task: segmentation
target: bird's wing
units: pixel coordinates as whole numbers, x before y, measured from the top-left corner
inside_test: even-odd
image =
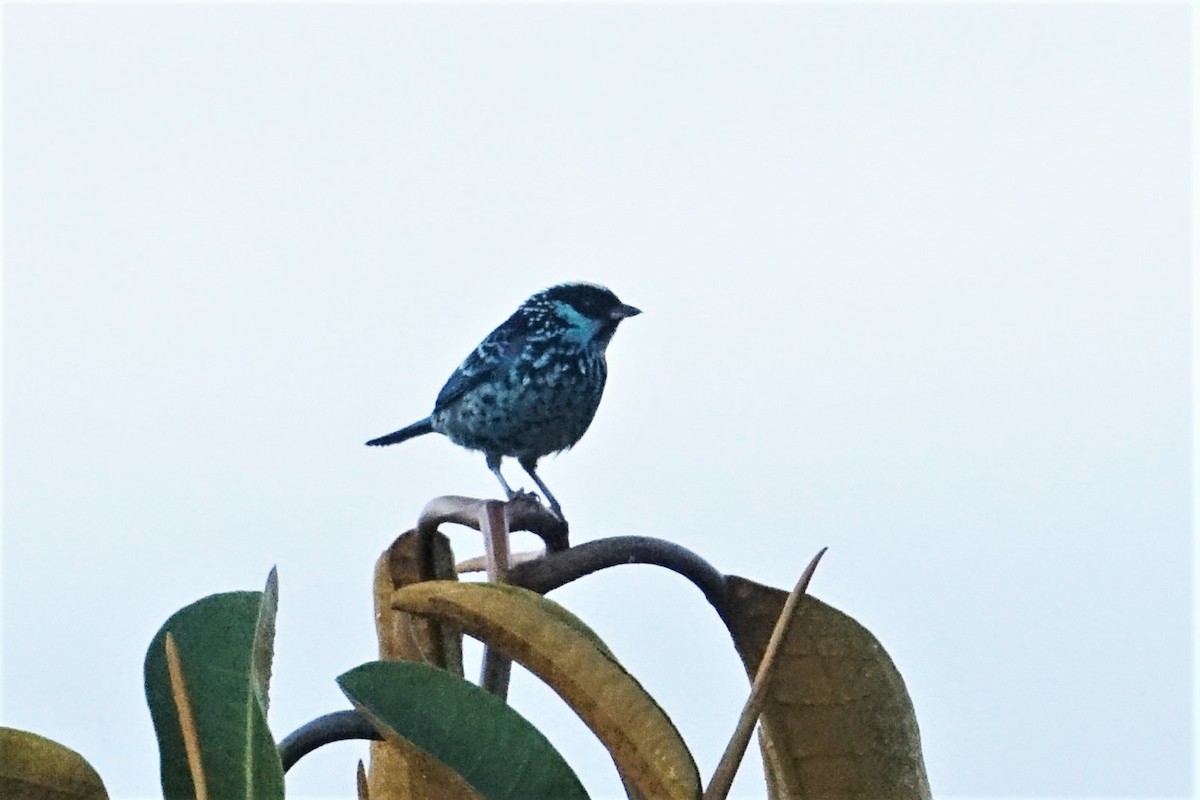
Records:
[[[499,379],[508,369],[520,352],[521,346],[517,338],[504,335],[503,326],[484,339],[456,370],[442,388],[435,402],[435,412],[440,410],[474,388],[490,380]]]

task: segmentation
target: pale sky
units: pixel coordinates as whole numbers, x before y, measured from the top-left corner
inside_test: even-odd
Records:
[[[867,626],[894,658],[913,698],[935,797],[1180,797],[1192,792],[1191,360],[1189,8],[1187,4],[879,5],[16,5],[4,6],[3,622],[0,724],[31,729],[80,751],[119,798],[157,793],[157,751],[141,688],[144,648],[170,613],[210,592],[258,588],[276,564],[282,589],[270,720],[278,739],[315,716],[348,706],[333,678],[375,655],[370,582],[375,557],[437,494],[497,495],[482,458],[434,435],[380,451],[361,443],[427,415],[444,380],[477,341],[534,291],[567,279],[600,281],[646,313],[622,325],[610,348],[607,396],[582,443],[538,470],[567,510],[576,542],[622,533],[661,536],[691,548],[722,570],[787,589],[819,547],[829,546],[811,591]],[[647,566],[613,569],[551,594],[595,628],[676,722],[708,779],[749,688],[724,629],[697,591],[678,577]],[[510,701],[557,744],[595,798],[621,793],[605,751],[549,691],[518,671]],[[350,797],[358,743],[319,750],[288,773],[289,797]],[[763,794],[755,750],[734,787],[737,798]],[[460,557],[482,552],[476,534],[453,532]]]

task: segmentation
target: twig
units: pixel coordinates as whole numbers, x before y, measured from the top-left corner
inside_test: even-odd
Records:
[[[750,694],[746,702],[734,732],[703,796],[703,800],[726,800],[733,781],[761,712],[763,698],[772,676],[777,654],[794,618],[796,606],[805,593],[817,566],[827,548],[822,548],[812,559],[789,596],[776,622],[767,646],[755,676]]]
[[[327,714],[308,722],[280,741],[277,748],[285,772],[289,769],[304,755],[326,744],[338,741],[351,740],[382,740],[383,736],[356,710],[351,709]]]
[[[458,575],[477,572],[486,572],[488,567],[486,556],[477,556],[462,560],[455,565],[455,570]],[[546,556],[546,550],[539,550],[510,553],[510,569],[518,565],[542,558]]]
[[[653,537],[619,536],[583,543],[560,553],[549,553],[543,558],[513,565],[508,577],[510,583],[544,594],[586,575],[610,567],[625,564],[651,564],[666,568],[688,579],[701,590],[723,619],[727,619],[726,581],[723,575],[695,552],[669,541]]]
[[[193,784],[195,800],[207,800],[208,795],[196,723],[190,697],[188,693],[177,646],[171,633],[167,631],[164,642],[165,653],[172,695],[177,712],[188,765]]]
[[[527,494],[520,494],[503,504],[508,531],[530,531],[543,540],[549,553],[568,549],[569,544],[567,524],[538,502],[534,496]],[[434,499],[427,503],[419,516],[417,529],[424,534],[436,530],[439,525],[446,522],[455,523],[480,530],[481,506],[486,502],[497,502],[451,495],[446,495]]]
[[[488,580],[497,583],[506,583],[509,569],[510,550],[508,522],[504,504],[497,501],[486,501],[480,511],[479,526],[484,535]],[[489,646],[485,646],[481,668],[480,685],[501,699],[506,699],[511,675],[511,660]]]

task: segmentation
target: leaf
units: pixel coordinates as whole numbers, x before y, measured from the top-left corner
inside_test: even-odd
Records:
[[[276,567],[271,567],[259,607],[259,613],[255,624],[252,659],[253,686],[264,715],[269,711],[269,686],[272,669],[276,619],[278,607],[278,577]]]
[[[358,762],[356,772],[356,784],[358,800],[370,800],[370,793],[365,768],[361,758]]]
[[[670,720],[638,682],[624,670],[592,630],[563,607],[535,593],[512,586],[434,581],[402,588],[392,596],[396,608],[429,615],[448,622],[526,667],[549,685],[568,703],[608,748],[622,776],[642,797],[666,800],[676,798],[694,799],[700,796],[699,777],[692,757]]]
[[[704,795],[704,800],[726,800],[750,739],[760,716],[765,696],[773,681],[781,645],[797,618],[796,613],[800,600],[805,594],[816,568],[825,552],[824,547],[810,562],[790,594],[774,625],[769,639],[752,679],[752,687],[734,732],[716,768]]]
[[[392,594],[398,589],[411,584],[431,580],[456,580],[454,560],[447,536],[437,532],[426,536],[413,529],[401,535],[381,555],[376,563],[374,578],[375,615],[380,658],[386,660],[425,661],[463,676],[461,633],[447,629],[435,620],[416,616],[395,609],[391,602]]]
[[[371,770],[368,787],[371,800],[474,800],[481,797],[463,777],[445,764],[393,732],[383,732],[384,741],[372,741]]]
[[[762,712],[760,733],[771,798],[837,798],[841,800],[926,800],[931,797],[913,707],[900,674],[878,641],[852,618],[813,597],[805,595],[796,607],[795,619],[783,641]],[[748,674],[755,675],[773,628],[785,604],[787,592],[728,575],[730,609],[727,622]]]
[[[107,800],[108,796],[100,777],[88,762],[76,752],[54,741],[26,731],[0,727],[0,798],[20,798],[24,800]]]
[[[457,580],[453,556],[448,537],[435,531],[427,535],[411,530],[399,536],[377,560],[374,576],[375,615],[380,659],[418,661],[441,667],[463,676],[462,634],[435,620],[395,610],[390,599],[396,589],[418,582],[439,579]],[[469,788],[459,776],[409,743],[395,738],[370,743],[369,787],[372,800],[441,800]]]
[[[216,800],[283,798],[283,769],[267,724],[265,706],[265,673],[254,664],[260,653],[269,653],[271,644],[266,621],[274,618],[270,592],[233,592],[209,596],[178,611],[162,626],[150,645],[145,662],[145,689],[159,745],[161,786],[166,799],[193,798],[196,794],[189,768],[179,714],[173,699],[165,646],[166,635],[170,633],[178,654],[180,671],[194,717],[194,724],[208,795]]]
[[[364,664],[339,677],[338,683],[354,704],[382,733],[402,738],[452,769],[483,797],[492,800],[524,798],[545,798],[549,800],[586,800],[587,796],[578,779],[550,742],[532,725],[497,697],[444,670],[413,662],[380,661]]]
[[[586,638],[605,656],[617,663],[617,658],[606,644],[592,628],[563,606],[536,593],[512,584],[500,583],[478,583],[469,585],[485,587],[491,592],[511,594],[515,604],[532,603],[536,606],[538,613],[546,615],[555,622]]]

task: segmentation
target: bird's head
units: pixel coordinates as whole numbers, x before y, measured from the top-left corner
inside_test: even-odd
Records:
[[[611,290],[595,284],[578,282],[561,284],[547,289],[531,297],[527,304],[538,306],[551,314],[565,326],[567,338],[586,344],[598,345],[602,348],[606,346],[621,321],[641,313],[639,309],[621,302]]]

